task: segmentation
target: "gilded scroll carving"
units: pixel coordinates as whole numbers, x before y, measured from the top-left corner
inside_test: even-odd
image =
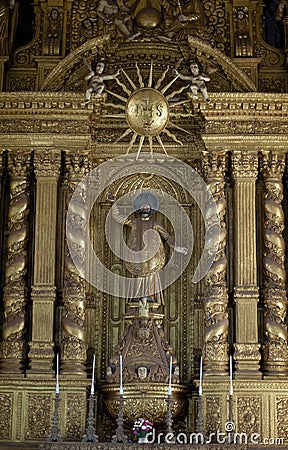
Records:
[[[225,222],[226,202],[224,188],[225,183],[224,178],[226,163],[225,155],[221,154],[204,152],[203,166],[206,177],[206,182],[216,204],[218,213],[216,217],[210,204],[206,209],[206,219],[208,226],[207,234],[208,252],[214,255],[216,249],[216,255],[210,270],[206,276],[205,283],[205,290],[203,302],[204,306],[205,327],[204,332],[204,369],[206,372],[221,373],[226,371],[228,358],[227,356],[228,350],[227,338],[228,334],[228,316],[227,309],[228,297],[226,281],[227,261],[225,253],[227,231]]]
[[[285,322],[287,303],[285,288],[286,276],[284,263],[285,253],[285,244],[282,234],[284,227],[284,215],[281,203],[283,199],[283,192],[282,177],[285,165],[285,156],[270,152],[264,152],[262,162],[262,171],[264,179],[264,196],[263,200],[264,214],[264,228],[263,232],[264,242],[264,256],[263,260],[264,282],[264,288],[263,293],[265,309],[264,320],[265,343],[264,346],[264,365],[266,374],[278,373],[282,372],[283,374],[287,372],[286,364],[288,359],[287,340],[287,328]]]
[[[9,234],[7,242],[7,260],[5,270],[4,307],[3,339],[2,348],[2,371],[19,371],[26,351],[26,343],[24,337],[26,322],[26,318],[27,282],[26,277],[28,261],[28,251],[27,246],[28,242],[29,224],[28,220],[30,201],[29,185],[28,181],[29,167],[29,155],[22,152],[11,152],[9,155],[9,168],[11,173],[10,194],[10,203],[8,217],[8,224]]]
[[[86,302],[85,281],[75,266],[67,247],[65,258],[63,300],[65,308],[65,312],[62,322],[64,333],[64,338],[62,342],[62,365],[63,373],[71,373],[81,375],[85,374],[84,364],[86,360],[86,351],[87,347],[84,337],[84,325]],[[86,260],[85,255],[85,244],[86,214],[85,208],[86,188],[84,184],[80,185],[82,188],[77,190],[77,196],[74,196],[73,204],[70,205],[69,224],[69,236],[70,240],[73,244],[74,251],[77,256],[78,262],[83,267],[82,274],[84,273]],[[75,189],[87,172],[88,166],[88,161],[84,155],[77,154],[72,156],[68,156],[67,166],[68,172],[68,184],[66,202],[68,207]]]

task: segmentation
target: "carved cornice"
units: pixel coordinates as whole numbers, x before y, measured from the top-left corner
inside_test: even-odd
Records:
[[[241,151],[234,151],[232,154],[232,162],[233,176],[235,179],[239,178],[254,179],[257,177],[258,171],[258,157],[257,153],[250,154],[245,150]]]

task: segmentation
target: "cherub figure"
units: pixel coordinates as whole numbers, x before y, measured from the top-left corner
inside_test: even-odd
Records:
[[[95,69],[95,73],[90,66],[90,72],[85,78],[86,81],[89,81],[89,83],[86,91],[85,104],[89,103],[91,98],[91,94],[95,91],[95,97],[100,98],[102,94],[105,89],[104,81],[108,80],[112,80],[116,78],[121,73],[119,69],[115,74],[109,75],[105,75],[103,74],[105,67],[105,63],[100,61],[101,62],[97,62]]]
[[[188,76],[181,74],[177,69],[173,69],[173,74],[177,76],[181,79],[186,81],[186,80],[191,82],[190,87],[189,87],[192,93],[193,97],[193,99],[198,99],[198,92],[200,91],[202,94],[206,102],[210,102],[210,99],[208,95],[207,87],[205,82],[210,81],[210,78],[206,75],[204,73],[200,73],[200,69],[199,66],[197,62],[192,62],[190,65],[190,70],[192,75],[188,75]]]
[[[131,18],[130,9],[126,6],[120,0],[119,2],[112,0],[100,0],[97,9],[97,13],[100,18],[108,25],[114,24],[119,31],[124,36],[129,40],[132,40],[140,35],[140,33],[133,34],[133,22]]]

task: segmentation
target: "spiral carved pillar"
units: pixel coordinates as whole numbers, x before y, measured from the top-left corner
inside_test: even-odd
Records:
[[[54,318],[54,307],[56,294],[55,281],[55,254],[57,207],[57,186],[59,175],[61,160],[61,152],[43,149],[36,149],[34,155],[34,164],[37,184],[36,195],[36,204],[34,237],[35,241],[34,246],[34,269],[33,274],[32,297],[33,308],[32,317],[32,339],[29,343],[29,347],[30,369],[27,375],[46,372],[52,372],[52,363],[54,356],[53,328]]]
[[[235,377],[257,378],[261,376],[259,369],[260,356],[258,338],[258,330],[257,307],[259,296],[259,290],[257,284],[256,234],[256,180],[258,172],[258,154],[239,150],[233,152],[232,157],[232,173],[234,180],[234,232],[235,252],[234,267],[235,281],[234,296],[236,315],[235,319],[236,331],[234,349],[235,347],[234,357],[236,365],[236,370]]]
[[[67,247],[66,246],[65,258],[63,300],[65,311],[62,321],[64,335],[61,347],[62,373],[66,375],[86,376],[85,366],[87,345],[85,341],[84,332],[84,324],[86,304],[86,298],[85,279],[81,277],[80,273],[75,266]],[[86,221],[87,222],[85,201],[87,192],[85,184],[80,184],[81,188],[78,188],[78,194],[74,197],[72,207],[70,204],[69,227],[69,236],[70,242],[77,254],[78,263],[83,267],[82,274],[85,273],[86,260],[85,245]],[[67,161],[66,168],[68,172],[68,183],[66,201],[66,208],[68,208],[75,189],[88,172],[89,168],[89,164],[87,156],[79,154],[67,155]]]
[[[285,253],[285,244],[282,235],[284,227],[284,215],[281,203],[283,199],[283,191],[282,178],[285,165],[285,155],[268,152],[263,152],[262,165],[262,172],[264,180],[264,196],[263,200],[264,218],[264,253],[263,258],[264,280],[263,298],[265,307],[264,322],[264,326],[265,340],[263,349],[264,369],[264,375],[280,375],[287,376],[288,368],[287,328],[284,322],[287,308],[287,302],[285,288],[286,276],[284,263]]]
[[[23,368],[23,362],[26,356],[27,343],[25,339],[26,327],[27,281],[28,257],[29,214],[30,200],[29,184],[30,164],[30,152],[17,151],[19,152],[9,152],[9,170],[11,178],[10,187],[10,201],[8,217],[8,224],[9,234],[7,244],[7,258],[5,270],[4,306],[3,340],[1,348],[1,373],[7,373],[18,374],[22,372]]]
[[[228,368],[228,345],[227,341],[229,324],[227,308],[228,302],[228,296],[226,279],[227,261],[225,253],[227,232],[225,220],[226,202],[224,189],[225,183],[224,177],[226,165],[226,158],[225,154],[213,152],[213,153],[204,152],[203,167],[208,188],[213,197],[215,203],[207,206],[205,214],[206,221],[208,228],[206,231],[207,234],[206,245],[208,245],[208,257],[213,256],[213,263],[205,279],[205,287],[203,300],[204,318],[205,323],[204,334],[203,365],[205,375],[216,375],[227,374]],[[217,209],[218,215],[215,215],[215,204]]]

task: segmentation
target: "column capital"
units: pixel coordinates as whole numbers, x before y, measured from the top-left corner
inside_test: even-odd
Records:
[[[256,179],[258,172],[258,153],[254,152],[252,153],[245,150],[236,150],[232,152],[232,174],[234,179],[242,178],[249,179]]]
[[[219,178],[223,179],[224,177],[227,165],[227,153],[224,151],[211,151],[213,152],[206,151],[201,152],[203,156],[202,165],[202,169],[206,180],[213,178]]]
[[[34,164],[35,172],[37,177],[58,177],[60,169],[61,163],[61,151],[54,149],[49,149],[36,149],[34,153]]]
[[[13,175],[15,177],[26,177],[28,174],[31,168],[31,150],[25,149],[20,149],[18,150],[9,150],[8,153],[9,170]]]
[[[262,151],[261,154],[262,156],[260,165],[261,171],[264,177],[266,178],[270,178],[277,179],[282,178],[283,173],[285,168],[285,155],[284,153],[280,153],[269,151]]]
[[[68,176],[70,180],[79,180],[87,175],[91,169],[91,164],[90,159],[87,152],[83,152],[78,150],[71,153],[67,152],[66,157],[66,169],[68,172]]]

